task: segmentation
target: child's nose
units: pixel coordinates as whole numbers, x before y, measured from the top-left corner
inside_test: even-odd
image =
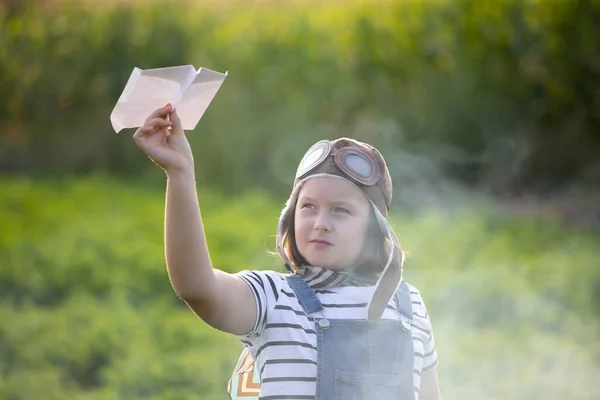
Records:
[[[314,228],[317,230],[323,230],[330,231],[332,227],[331,224],[331,220],[330,215],[326,212],[323,211],[319,212],[316,218]]]

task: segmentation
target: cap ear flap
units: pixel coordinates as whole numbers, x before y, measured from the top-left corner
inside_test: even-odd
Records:
[[[371,320],[380,318],[389,300],[395,291],[402,278],[402,271],[404,259],[404,253],[393,230],[387,221],[380,212],[373,202],[372,205],[377,222],[385,237],[389,240],[390,248],[387,262],[376,284],[376,289],[368,307],[368,318]]]
[[[295,208],[296,201],[298,201],[291,196],[283,210],[279,220],[276,241],[277,251],[286,268],[291,272],[293,272],[292,260],[288,256],[286,250],[286,243],[289,239],[289,232],[292,224],[292,220],[294,217],[293,213]]]
[[[373,206],[375,216],[378,226],[383,234],[387,237],[388,235],[389,237],[389,226],[388,222],[385,218],[381,213],[375,204],[371,202],[372,208]]]
[[[276,242],[278,254],[288,270],[293,273],[295,266],[304,261],[295,244],[294,232],[293,231],[296,205],[298,201],[298,196],[301,188],[305,181],[311,178],[306,178],[303,180],[296,182],[293,190],[280,215],[278,226]]]

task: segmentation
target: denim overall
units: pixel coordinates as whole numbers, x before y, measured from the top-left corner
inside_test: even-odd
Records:
[[[323,307],[312,289],[300,277],[291,275],[286,277],[305,311],[310,316],[314,315],[317,327],[318,370],[316,396],[314,400],[414,400],[414,385],[413,380],[414,354],[411,330],[412,312],[409,288],[406,282],[402,282],[393,297],[400,314],[400,321],[382,319],[374,321],[362,320],[334,319],[328,320],[323,317]]]

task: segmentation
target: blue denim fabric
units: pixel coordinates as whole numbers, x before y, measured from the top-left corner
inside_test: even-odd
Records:
[[[396,305],[401,315],[401,320],[344,320],[336,319],[328,320],[323,317],[323,307],[313,291],[300,277],[291,275],[287,279],[304,309],[308,315],[314,315],[317,322],[318,366],[317,387],[315,400],[414,400],[414,384],[413,380],[414,354],[411,331],[412,311],[409,288],[406,283],[402,282],[395,294]]]

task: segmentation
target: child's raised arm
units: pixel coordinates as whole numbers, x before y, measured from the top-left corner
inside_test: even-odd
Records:
[[[192,152],[184,133],[177,113],[168,105],[151,114],[144,125],[134,135],[135,142],[151,159],[164,169],[167,175],[167,185],[165,219],[165,252],[169,278],[175,291],[201,319],[217,329],[235,334],[245,334],[253,329],[257,317],[256,303],[250,288],[241,278],[213,268],[211,262],[201,218],[196,189]]]

